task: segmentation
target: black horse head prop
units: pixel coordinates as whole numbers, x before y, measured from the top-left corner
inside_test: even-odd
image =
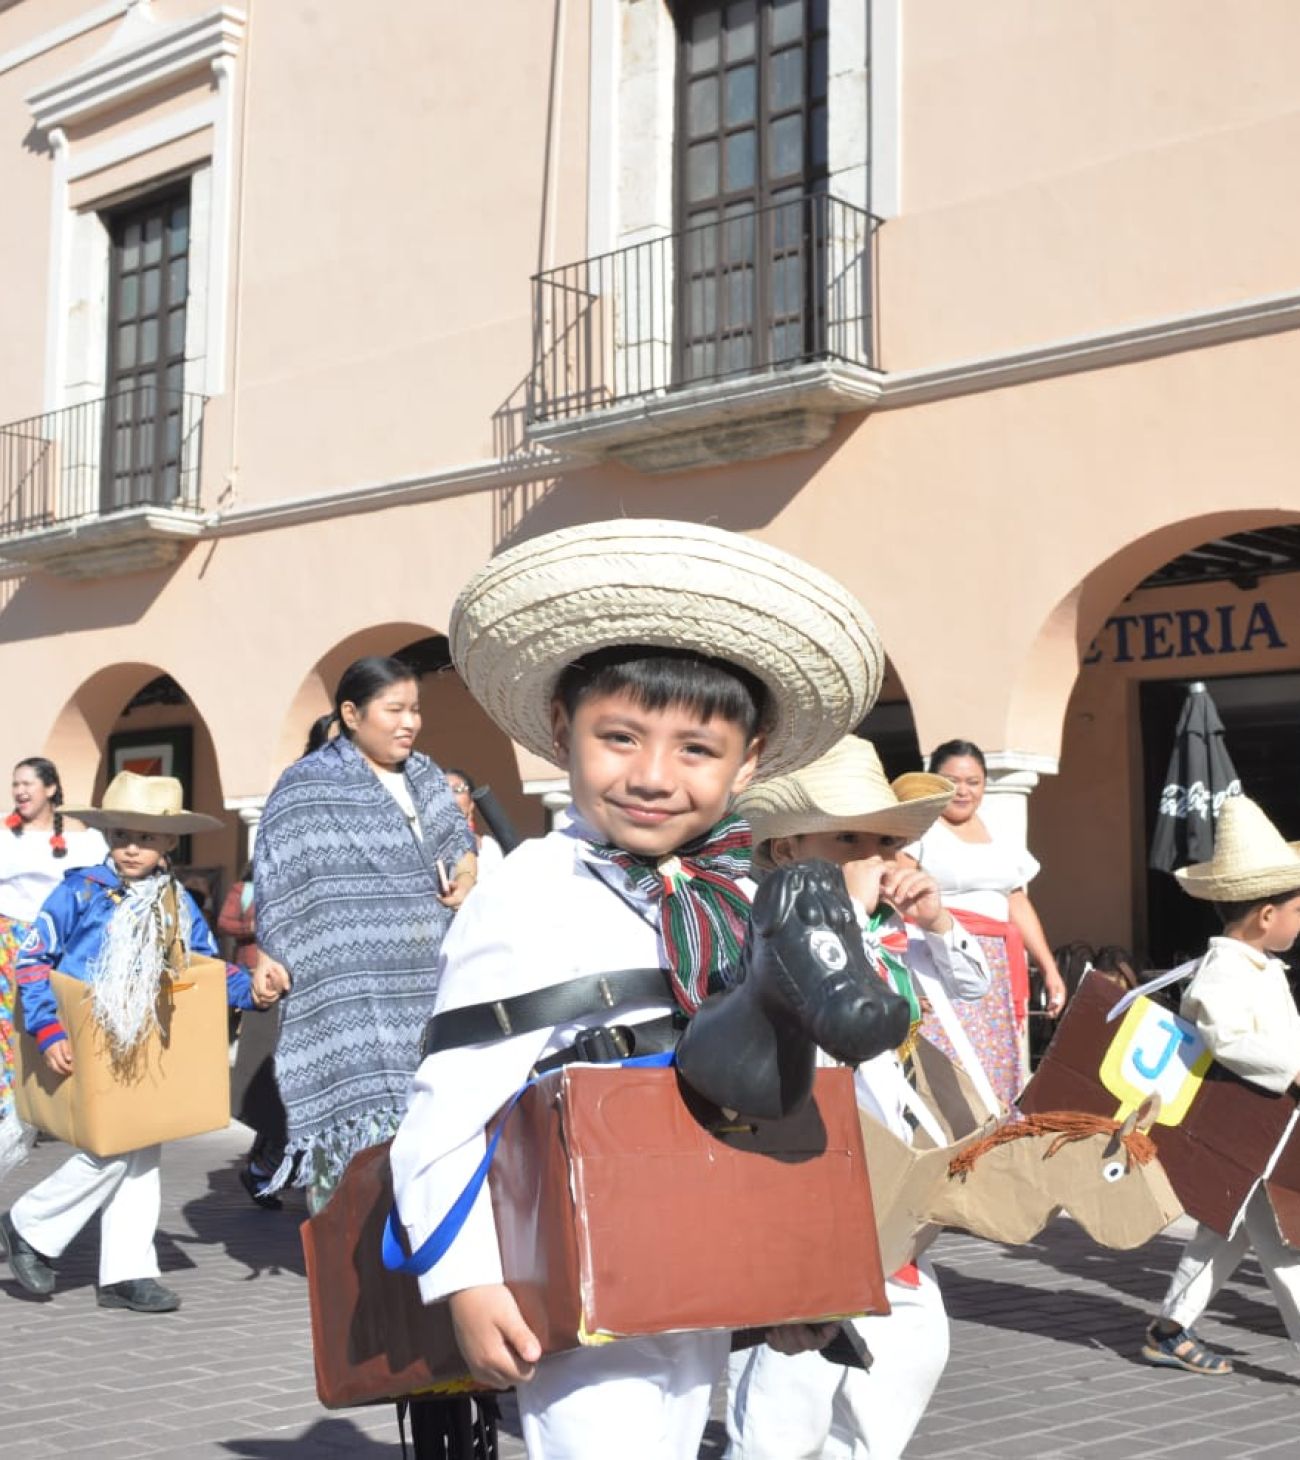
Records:
[[[843,1064],[855,1065],[902,1044],[909,1030],[910,1008],[870,967],[841,869],[826,862],[814,861],[777,869],[764,879],[755,898],[739,983],[707,999],[692,1018],[678,1048],[677,1064],[684,1082],[718,1106],[752,1119],[779,1119],[795,1113],[810,1095],[818,1046]]]

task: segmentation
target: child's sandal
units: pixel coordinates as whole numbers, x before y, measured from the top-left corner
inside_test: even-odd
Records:
[[[1175,1368],[1202,1375],[1215,1376],[1231,1374],[1234,1368],[1229,1360],[1207,1349],[1191,1328],[1181,1328],[1170,1334],[1161,1334],[1153,1323],[1147,1330],[1146,1343],[1141,1352],[1143,1359],[1152,1365]]]

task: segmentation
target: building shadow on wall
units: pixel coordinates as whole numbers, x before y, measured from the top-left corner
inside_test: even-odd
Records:
[[[128,626],[140,621],[169,584],[192,547],[185,548],[175,562],[165,568],[108,579],[99,578],[71,581],[33,570],[20,579],[0,584],[0,641],[17,642],[85,630]]]
[[[538,456],[538,477],[495,489],[494,531],[496,551],[568,525],[617,518],[662,518],[693,521],[741,532],[765,528],[807,487],[857,431],[871,429],[872,416],[845,415],[837,420],[828,438],[818,446],[779,456],[658,475],[642,472],[613,461],[586,463],[552,461],[548,472],[546,455]]]
[[[528,407],[531,375],[529,371],[492,415],[493,451],[495,460],[514,475],[518,468],[536,467],[537,476],[521,480],[515,479],[493,490],[493,542],[497,549],[512,541],[526,518],[559,484],[558,463],[552,453],[529,442],[527,438]]]

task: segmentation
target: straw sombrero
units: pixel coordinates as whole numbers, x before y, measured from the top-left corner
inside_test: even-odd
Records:
[[[222,829],[223,822],[210,816],[185,810],[183,806],[183,790],[179,779],[161,776],[142,776],[130,771],[122,771],[107,785],[100,807],[65,808],[66,814],[100,830],[127,829],[184,835]]]
[[[752,672],[768,690],[767,738],[759,773],[771,777],[810,763],[859,723],[877,698],[885,657],[877,631],[860,604],[835,580],[799,559],[755,540],[717,528],[666,520],[617,520],[566,528],[520,544],[492,559],[463,588],[450,617],[451,658],[471,692],[495,722],[516,741],[547,760],[554,760],[549,704],[564,667],[586,654],[623,644],[676,648],[730,661]]]
[[[1225,902],[1247,901],[1300,890],[1300,842],[1287,843],[1255,801],[1239,794],[1225,799],[1217,817],[1213,858],[1208,862],[1191,865],[1174,873],[1183,890],[1196,899]]]
[[[767,847],[774,838],[832,831],[863,831],[915,840],[928,830],[951,799],[955,789],[947,777],[921,772],[908,773],[888,782],[874,746],[868,741],[849,735],[807,768],[752,787],[736,799],[733,809],[751,824],[757,866],[772,867]]]

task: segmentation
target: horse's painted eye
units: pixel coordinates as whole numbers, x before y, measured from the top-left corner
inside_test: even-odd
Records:
[[[1126,1173],[1126,1164],[1122,1161],[1117,1159],[1109,1161],[1102,1166],[1102,1177],[1108,1182],[1113,1183],[1122,1179]]]
[[[825,928],[813,932],[809,941],[812,952],[829,970],[838,972],[848,965],[848,955],[843,943],[836,934]]]

